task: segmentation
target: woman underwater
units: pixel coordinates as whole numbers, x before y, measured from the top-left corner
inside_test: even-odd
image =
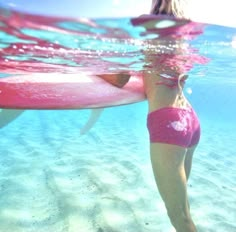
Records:
[[[184,95],[183,92],[184,83],[187,78],[186,72],[190,70],[194,62],[190,60],[186,66],[184,63],[188,60],[182,60],[176,55],[157,54],[156,56],[148,51],[143,51],[145,58],[145,64],[143,74],[144,88],[148,102],[149,110],[147,120],[147,125],[150,137],[150,152],[153,171],[158,189],[163,200],[170,220],[177,232],[196,232],[197,230],[190,213],[190,209],[187,192],[187,183],[191,170],[193,154],[196,148],[200,138],[200,126],[198,118],[192,107]],[[183,19],[187,18],[185,10],[185,0],[153,0],[152,3],[151,15],[166,15]],[[119,75],[105,75],[100,77],[114,85],[121,88],[128,82],[128,78],[121,74],[119,79]],[[150,22],[150,26],[148,23],[142,24],[146,29],[153,28],[153,22]],[[170,36],[171,42],[181,43],[181,39],[175,42]]]
[[[192,163],[192,157],[200,138],[200,124],[197,116],[190,104],[183,94],[183,88],[186,76],[181,67],[176,66],[172,68],[165,63],[170,63],[175,57],[168,56],[162,60],[162,64],[156,65],[156,61],[152,61],[153,57],[147,58],[148,62],[153,64],[153,69],[143,73],[145,89],[149,107],[147,122],[150,138],[150,152],[152,165],[155,178],[158,189],[166,207],[168,215],[172,224],[177,232],[193,232],[197,231],[194,223],[190,214],[190,208],[187,193],[187,182],[190,174]],[[168,15],[180,18],[184,18],[184,1],[178,0],[153,0],[151,14],[160,15]],[[168,78],[162,75],[163,72],[168,75]],[[178,61],[174,63],[178,66]]]

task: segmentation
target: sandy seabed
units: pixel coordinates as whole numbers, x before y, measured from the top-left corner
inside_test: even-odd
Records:
[[[156,188],[150,164],[148,137],[146,126],[146,103],[139,103],[133,105],[106,109],[97,123],[91,131],[80,137],[79,129],[86,122],[89,110],[53,111],[27,111],[10,124],[0,130],[0,232],[167,232],[172,231],[164,206]],[[215,122],[202,118],[202,137],[194,158],[192,173],[188,185],[192,216],[200,232],[236,232],[235,220],[236,216],[235,184],[236,180],[235,174],[236,164],[235,158],[236,142],[235,128],[226,122]]]

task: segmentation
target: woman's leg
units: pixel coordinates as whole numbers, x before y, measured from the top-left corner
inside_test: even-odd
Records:
[[[151,151],[151,158],[153,170],[157,185],[161,196],[164,202],[170,219],[177,232],[196,232],[196,228],[191,218],[190,213],[189,205],[187,195],[187,190],[186,185],[187,179],[185,171],[185,157],[188,149],[173,145],[157,143],[151,143],[150,149]]]
[[[192,164],[193,155],[197,145],[194,146],[190,148],[189,147],[186,153],[185,162],[184,164],[186,176],[187,180],[188,180],[190,175]]]

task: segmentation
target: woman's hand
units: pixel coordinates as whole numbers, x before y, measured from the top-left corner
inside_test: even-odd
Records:
[[[104,74],[96,75],[101,78],[107,82],[119,88],[121,88],[127,84],[130,78],[130,74],[124,73],[114,73],[110,74]]]

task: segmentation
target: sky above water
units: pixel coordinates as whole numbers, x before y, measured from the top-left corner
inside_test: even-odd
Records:
[[[149,12],[152,0],[0,0],[0,5],[11,7],[11,8],[25,11],[33,13],[37,13],[50,15],[54,15],[76,17],[117,17],[138,16],[142,14],[146,14]],[[191,17],[197,21],[220,24],[223,25],[236,26],[235,8],[236,4],[236,0],[189,0],[189,9]]]

